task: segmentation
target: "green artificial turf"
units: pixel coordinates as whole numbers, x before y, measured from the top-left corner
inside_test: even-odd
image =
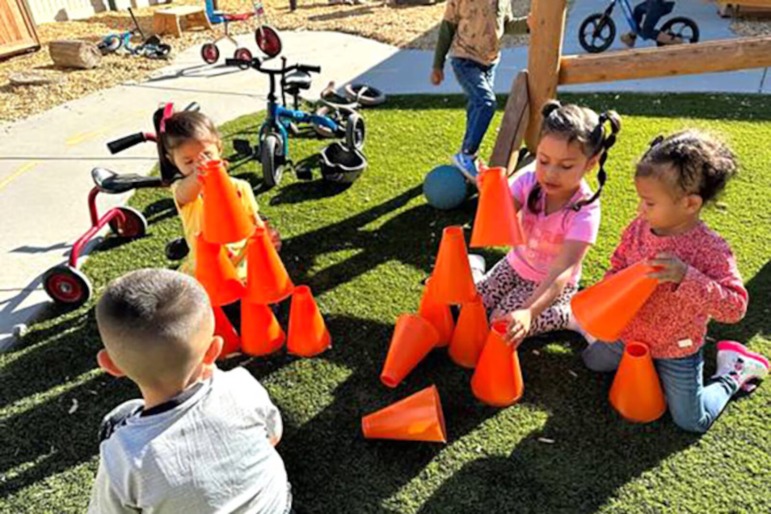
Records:
[[[461,97],[392,97],[384,107],[366,111],[369,169],[348,191],[318,181],[302,182],[289,175],[279,187],[257,196],[262,209],[284,236],[283,258],[296,284],[310,284],[333,336],[333,349],[312,360],[279,355],[261,359],[235,358],[221,367],[244,366],[265,385],[284,416],[286,434],[278,448],[286,463],[298,512],[349,513],[384,512],[425,513],[498,512],[771,512],[770,461],[771,383],[731,404],[709,432],[701,437],[678,430],[668,415],[649,425],[626,424],[610,407],[606,399],[610,378],[584,370],[579,355],[583,343],[571,333],[558,333],[524,343],[519,353],[527,390],[518,405],[502,410],[484,407],[469,393],[470,372],[453,365],[444,351],[435,351],[394,391],[383,386],[378,379],[396,316],[417,310],[422,281],[430,272],[443,226],[470,223],[475,204],[447,213],[428,207],[421,193],[421,180],[432,167],[447,162],[462,137],[465,116]],[[101,417],[113,406],[138,394],[132,383],[108,377],[96,368],[95,355],[100,346],[91,303],[71,313],[51,311],[13,351],[0,355],[0,513],[83,512],[98,462],[97,430]],[[717,206],[704,212],[706,221],[732,244],[751,297],[748,315],[739,325],[711,325],[711,339],[734,338],[770,356],[771,246],[771,97],[706,95],[565,95],[567,99],[599,109],[614,108],[625,118],[620,140],[611,152],[600,239],[585,261],[584,284],[600,279],[622,229],[635,213],[633,163],[655,135],[695,125],[724,134],[741,159],[741,171]],[[110,279],[136,268],[174,266],[164,258],[164,244],[181,233],[169,191],[145,189],[130,201],[150,219],[149,237],[128,243],[109,238],[83,268],[99,292]],[[440,390],[448,432],[447,445],[363,440],[359,417],[434,383]],[[256,115],[224,125],[225,154],[232,154],[232,137],[253,136]],[[291,152],[296,161],[312,157],[326,143],[313,139],[292,139]],[[232,157],[232,173],[259,184],[258,165]],[[707,373],[714,371],[714,344],[707,349]],[[495,136],[491,131],[482,154],[489,156]],[[504,254],[493,250],[484,252],[490,264]]]

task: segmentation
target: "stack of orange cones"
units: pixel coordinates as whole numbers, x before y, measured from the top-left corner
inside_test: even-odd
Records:
[[[443,347],[449,345],[451,339],[455,328],[455,324],[449,304],[437,303],[433,298],[430,285],[432,280],[429,278],[426,282],[420,304],[418,314],[432,324],[437,331],[439,338],[438,347]]]
[[[224,358],[241,349],[241,339],[220,306],[213,306],[215,324],[214,335],[223,338],[223,347],[218,358]]]
[[[666,410],[666,403],[664,394],[648,348],[645,344],[635,342],[627,343],[609,394],[609,399],[611,404],[619,413],[624,418],[629,421],[639,423],[646,423],[654,421],[662,416]]]
[[[433,325],[418,315],[404,314],[398,318],[385,363],[380,376],[381,382],[387,386],[393,388],[399,384],[437,344],[439,336]]]
[[[481,354],[471,381],[472,391],[476,398],[489,405],[497,407],[505,407],[516,403],[523,395],[524,387],[517,353],[512,345],[506,343],[503,338],[507,328],[507,322],[499,321],[492,325],[489,335]]]
[[[262,356],[271,354],[279,350],[283,345],[286,339],[286,335],[271,309],[268,305],[258,304],[242,301],[241,306],[241,331],[243,352],[252,356]]]
[[[449,350],[449,356],[455,363],[463,367],[472,368],[476,366],[489,334],[489,329],[486,312],[481,297],[477,296],[474,301],[463,305],[460,312],[457,325],[453,333]]]
[[[574,315],[581,327],[592,336],[602,341],[612,342],[618,340],[623,331],[655,290],[658,284],[657,280],[648,277],[648,273],[654,271],[653,267],[643,262],[639,262],[576,294],[571,301],[571,307]]]
[[[435,442],[447,443],[446,432],[442,408],[438,391],[435,386],[431,386],[380,410],[363,417],[361,422],[363,435],[368,439],[384,439]]]
[[[460,304],[473,301],[476,291],[472,276],[467,250],[462,227],[458,226],[451,226],[444,229],[432,277],[432,298],[436,303],[453,304]]]
[[[312,357],[328,349],[331,345],[331,337],[310,290],[309,286],[298,286],[293,291],[290,309],[289,330],[287,345],[289,353],[304,357]]]
[[[240,241],[250,236],[255,228],[253,216],[245,210],[240,200],[235,186],[228,175],[223,161],[211,161],[205,164],[198,177],[203,187],[202,193],[204,198],[202,221],[202,230],[204,237],[208,242],[224,244]]]
[[[207,242],[200,234],[196,242],[196,262],[195,277],[202,285],[207,292],[214,307],[229,304],[243,297],[244,293],[244,287],[238,276],[237,271],[228,257],[226,249],[220,244]]]
[[[251,302],[265,305],[278,302],[286,298],[292,293],[294,286],[278,254],[270,240],[265,227],[257,227],[248,242],[247,253],[247,273],[246,298]]]
[[[478,205],[475,217],[471,239],[470,246],[475,248],[489,246],[516,246],[522,244],[524,240],[520,228],[508,182],[505,168],[496,167],[483,170],[480,174],[481,185]]]

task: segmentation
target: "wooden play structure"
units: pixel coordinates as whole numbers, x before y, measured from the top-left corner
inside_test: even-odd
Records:
[[[712,41],[694,44],[629,50],[583,55],[561,55],[567,11],[567,0],[532,0],[531,12],[533,27],[529,46],[528,69],[520,72],[513,82],[490,163],[490,165],[506,167],[512,173],[523,141],[531,152],[535,151],[541,120],[540,107],[548,100],[556,97],[557,86],[563,84],[577,84],[728,71],[767,67],[771,66],[771,36]]]

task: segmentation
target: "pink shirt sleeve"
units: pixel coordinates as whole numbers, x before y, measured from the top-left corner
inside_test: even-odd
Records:
[[[535,174],[532,170],[528,172],[525,172],[518,176],[511,185],[510,188],[512,196],[520,205],[525,206],[527,198],[535,183]]]
[[[584,242],[591,244],[595,243],[597,238],[600,224],[600,209],[599,200],[587,205],[583,206],[572,218],[565,234],[565,240]]]

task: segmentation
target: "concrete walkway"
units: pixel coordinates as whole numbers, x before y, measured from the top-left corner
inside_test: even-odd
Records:
[[[90,171],[94,166],[107,167],[123,173],[147,173],[157,161],[154,145],[141,145],[116,156],[109,155],[105,142],[141,130],[152,131],[150,116],[160,102],[172,101],[181,106],[196,100],[218,125],[264,107],[267,79],[252,70],[243,71],[227,67],[202,65],[197,46],[181,53],[171,66],[159,71],[153,79],[140,84],[124,84],[69,103],[0,129],[0,261],[0,349],[12,345],[12,326],[29,320],[50,302],[39,283],[42,272],[66,260],[72,242],[88,228],[87,195],[92,186]],[[460,89],[448,69],[446,82],[436,89],[427,82],[433,54],[429,51],[404,50],[354,36],[325,32],[282,32],[287,61],[318,65],[323,69],[307,96],[313,98],[332,79],[338,84],[362,80],[391,93],[457,93]],[[712,91],[746,93],[771,92],[771,87],[762,70],[577,86],[568,90],[665,92]],[[718,19],[712,5],[699,2],[679,2],[677,13],[694,17],[700,26],[703,40],[732,37],[726,20]],[[576,28],[587,14],[601,10],[605,1],[578,0],[568,19],[564,54],[580,53]],[[505,49],[495,86],[502,93],[508,92],[515,73],[526,66],[526,48]],[[124,196],[102,197],[101,208],[126,201]],[[242,36],[247,46],[255,46],[249,36]],[[616,20],[621,32],[624,21],[620,17]],[[231,54],[224,42],[221,53]]]

